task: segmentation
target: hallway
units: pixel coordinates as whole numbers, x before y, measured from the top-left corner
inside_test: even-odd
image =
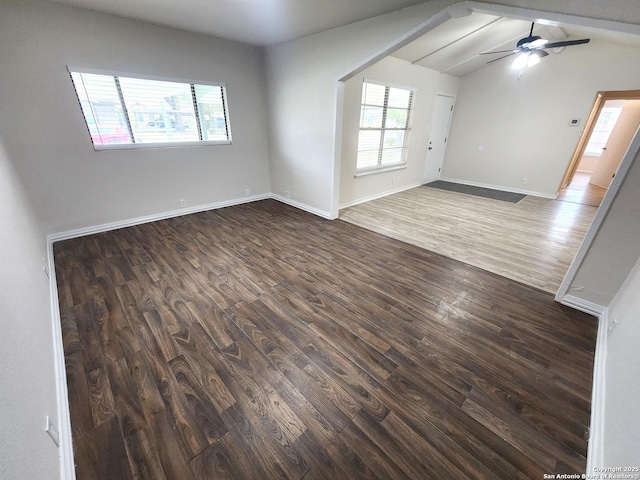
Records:
[[[608,189],[595,185],[589,183],[590,173],[577,172],[572,181],[565,189],[560,190],[555,200],[599,207]]]

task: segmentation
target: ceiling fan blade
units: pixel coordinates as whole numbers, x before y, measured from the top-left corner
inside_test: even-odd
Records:
[[[533,52],[541,58],[543,58],[549,55],[549,53],[543,50],[539,49],[535,49]]]
[[[556,48],[574,45],[584,44],[589,43],[590,39],[582,39],[578,40],[573,40],[563,41],[548,43],[540,48],[548,49],[551,48]]]
[[[516,53],[520,50],[518,49],[510,49],[512,50],[495,51],[479,53],[481,55],[493,54],[506,53]]]
[[[486,63],[489,64],[498,61],[509,56],[511,56],[518,52],[517,51],[515,52],[512,51],[511,53],[502,56],[492,60]]]

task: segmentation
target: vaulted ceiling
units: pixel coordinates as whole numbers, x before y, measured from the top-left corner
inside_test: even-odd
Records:
[[[393,56],[421,66],[452,75],[461,77],[486,66],[487,62],[500,58],[501,54],[489,55],[480,55],[484,52],[510,50],[515,48],[518,40],[528,36],[534,19],[528,20],[510,18],[473,12],[467,16],[452,19],[437,27],[411,43],[393,53]],[[618,34],[601,30],[581,28],[567,25],[554,24],[537,19],[532,33],[550,41],[570,40],[587,38],[612,44],[631,46],[640,49],[640,38],[633,35]],[[561,55],[564,49],[558,48],[546,50],[551,54]],[[587,48],[587,44],[563,48]],[[512,61],[508,59],[502,61]]]

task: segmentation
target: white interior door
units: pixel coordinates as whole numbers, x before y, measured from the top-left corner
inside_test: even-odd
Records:
[[[428,145],[426,155],[424,172],[422,184],[428,183],[439,179],[443,163],[447,139],[453,111],[454,97],[437,93],[430,129]]]

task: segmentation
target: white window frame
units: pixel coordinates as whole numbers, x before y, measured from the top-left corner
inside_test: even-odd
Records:
[[[93,147],[95,151],[158,148],[177,148],[194,146],[217,145],[230,145],[232,141],[231,124],[228,103],[226,86],[225,82],[203,81],[197,81],[180,78],[148,75],[135,73],[79,67],[67,66],[68,71],[87,129]],[[111,144],[95,144],[91,136],[90,128],[77,92],[77,87],[71,76],[72,72],[77,73],[103,75],[117,77],[125,77],[146,80],[180,83],[189,85],[193,89],[195,85],[214,86],[222,88],[222,99],[227,136],[227,140],[204,140],[173,142],[159,142]],[[196,107],[194,106],[196,122],[200,121]],[[131,139],[135,141],[130,125],[128,128]],[[119,91],[123,110],[126,111],[121,95]],[[127,113],[127,124],[131,121]],[[201,138],[200,128],[198,125],[198,134]]]
[[[391,84],[386,82],[382,82],[365,78],[362,83],[362,89],[366,83],[386,87],[385,102],[383,109],[383,119],[386,118],[386,111],[388,107],[386,101],[388,97],[388,89],[393,88],[405,90],[410,92],[409,106],[408,107],[406,127],[404,129],[392,128],[385,128],[384,125],[380,128],[362,127],[362,111],[365,104],[360,103],[361,113],[358,134],[363,130],[381,130],[381,141],[378,153],[378,164],[374,166],[364,167],[359,168],[357,159],[360,149],[359,141],[356,153],[356,177],[407,168],[407,162],[406,158],[408,147],[408,139],[411,128],[412,115],[415,101],[416,89],[410,87]],[[384,139],[384,132],[387,130],[391,131],[396,130],[401,130],[405,131],[401,161],[396,163],[382,164],[381,159],[383,150],[382,146]]]

